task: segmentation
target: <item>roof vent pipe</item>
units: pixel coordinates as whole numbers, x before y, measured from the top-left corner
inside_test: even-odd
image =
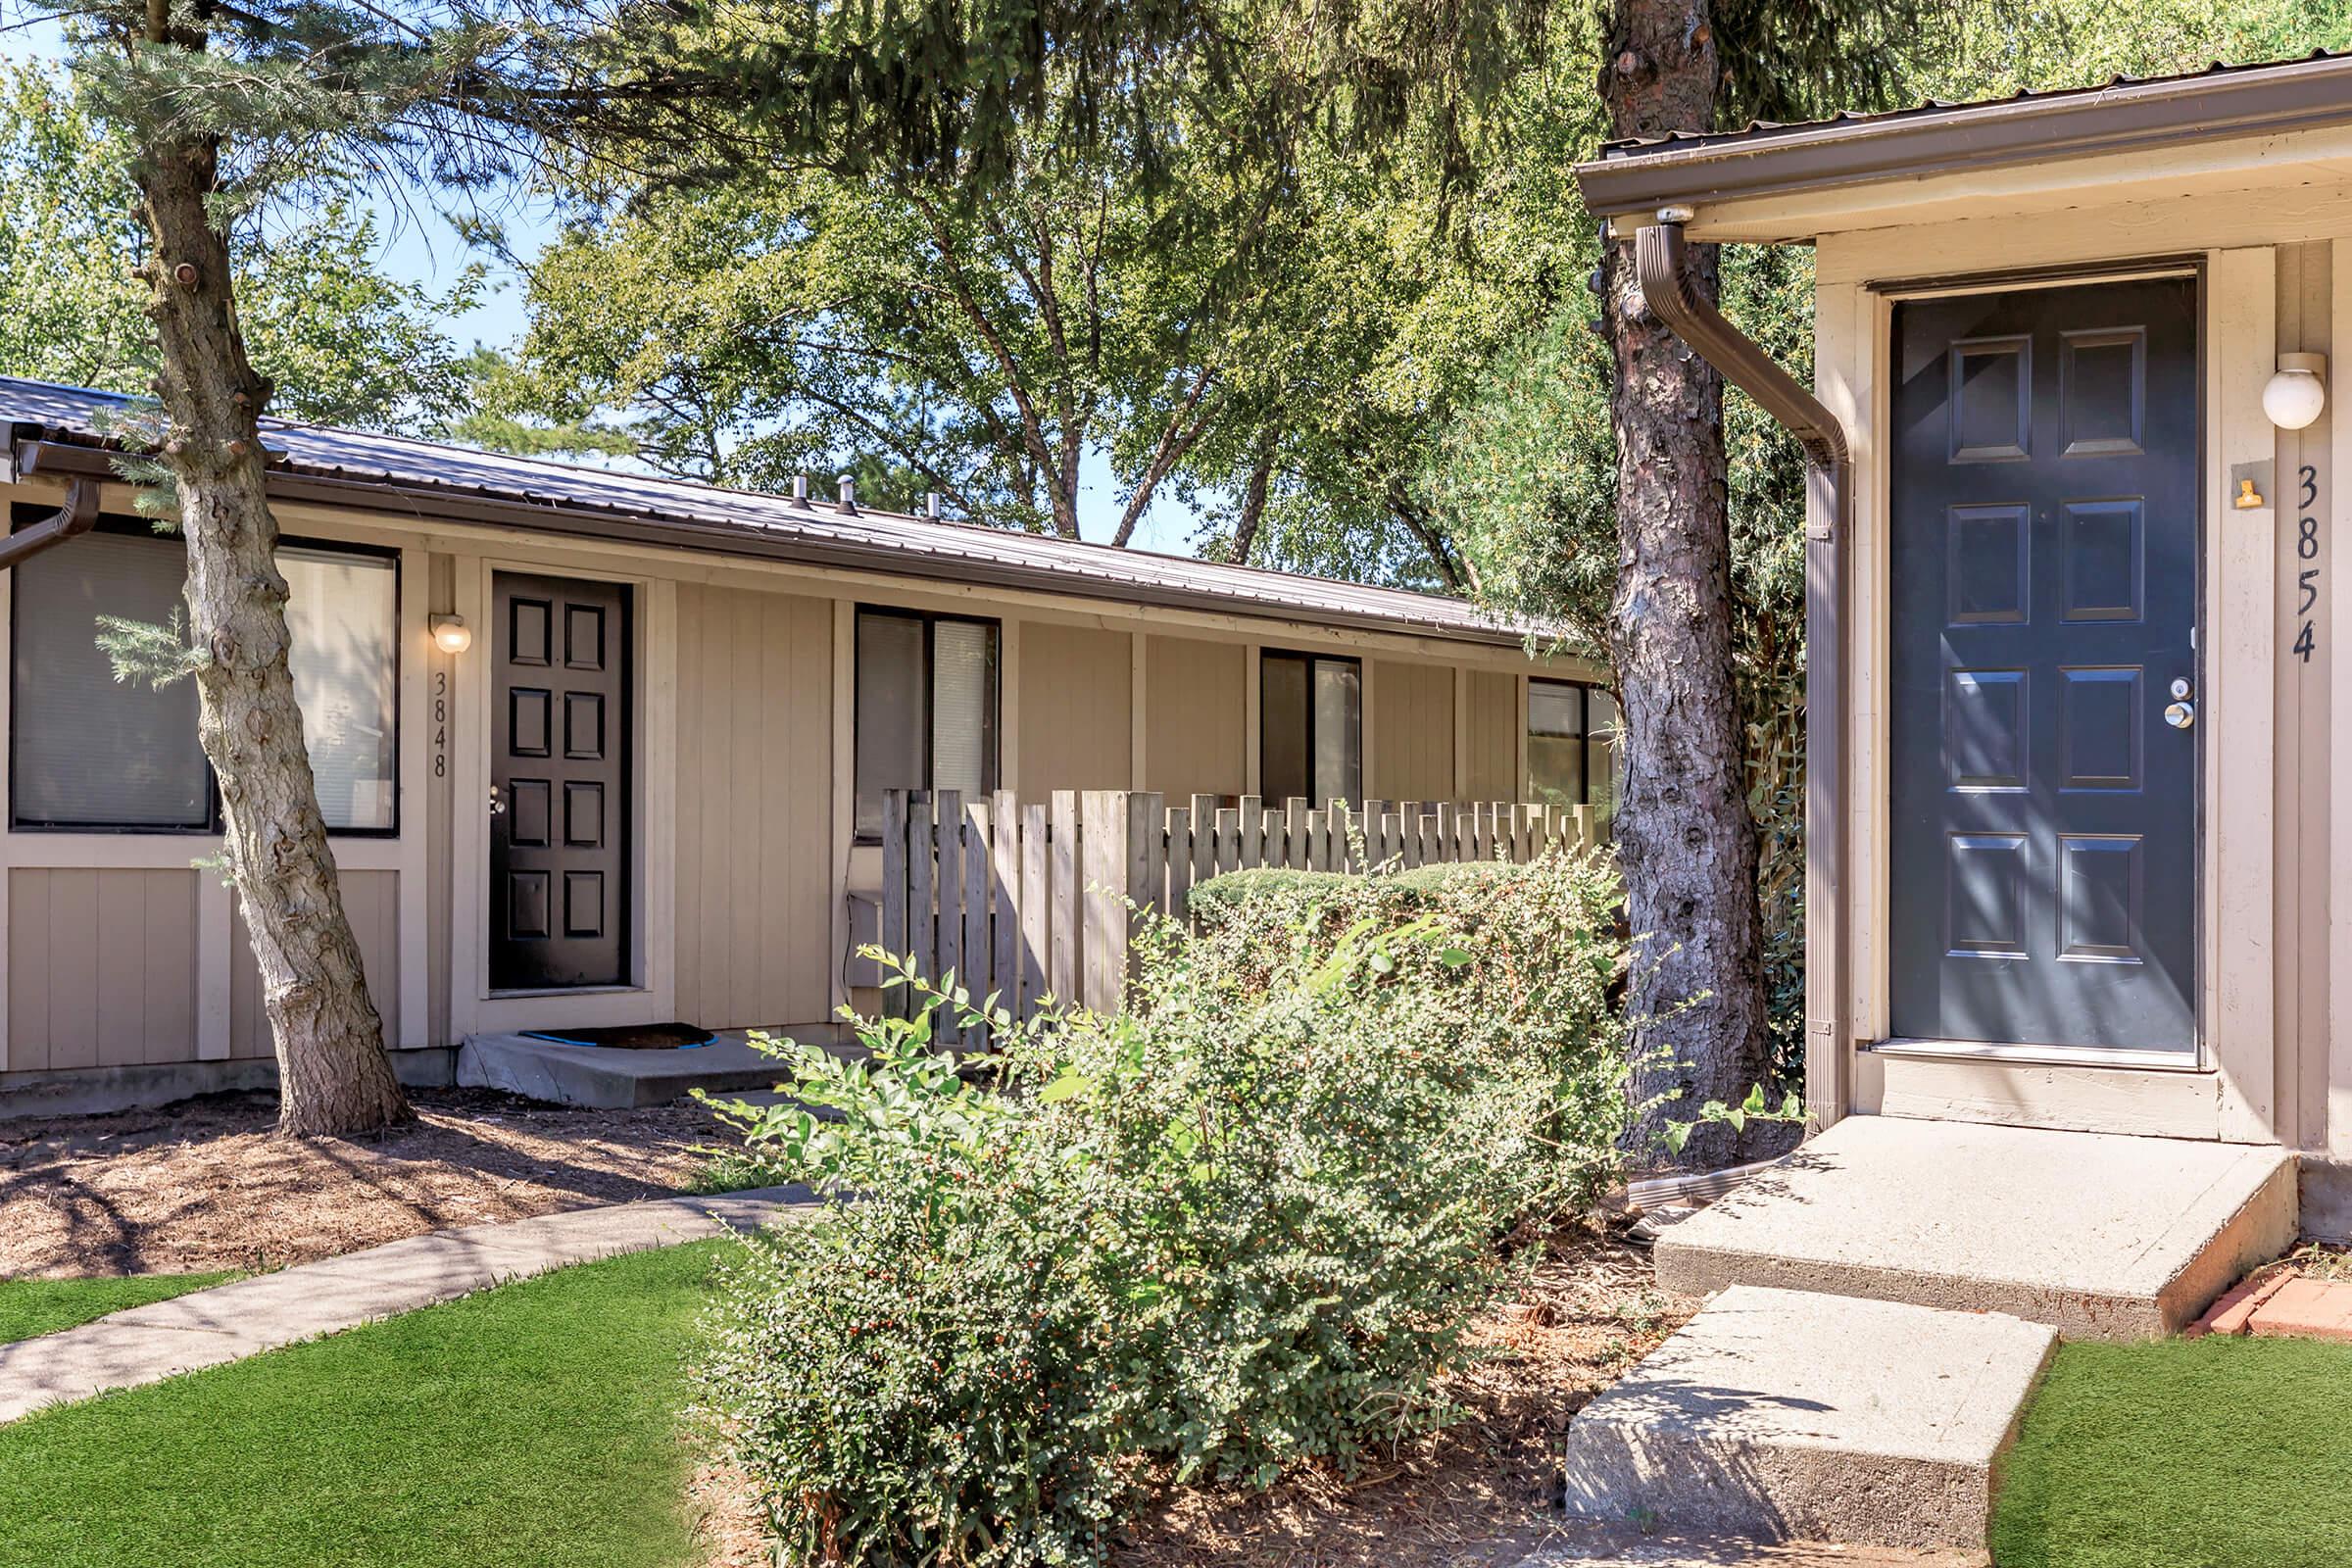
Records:
[[[845,474],[838,477],[838,504],[841,511],[854,513],[857,509],[854,477]]]
[[[804,472],[795,474],[793,481],[792,497],[795,504],[805,508],[809,505],[809,476]]]
[[[929,491],[926,496],[926,516],[932,520],[939,520],[942,515],[942,497],[938,491]]]
[[[1809,458],[1806,534],[1807,706],[1806,895],[1807,921],[1806,1099],[1813,1121],[1826,1128],[1847,1109],[1851,998],[1848,818],[1846,648],[1848,613],[1848,538],[1852,500],[1850,444],[1842,426],[1823,404],[1690,286],[1685,225],[1696,215],[1688,207],[1667,207],[1634,238],[1637,274],[1645,304],[1672,331],[1793,434]]]

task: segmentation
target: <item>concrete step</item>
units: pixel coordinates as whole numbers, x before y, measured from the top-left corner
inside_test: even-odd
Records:
[[[1662,1235],[1654,1253],[1664,1288],[1697,1296],[1741,1283],[2011,1315],[2056,1326],[2070,1338],[2132,1340],[2176,1333],[2253,1265],[2280,1254],[2297,1234],[2296,1169],[2292,1153],[2267,1147],[1863,1116],[1847,1118],[1749,1184]]]
[[[753,1049],[742,1031],[723,1031],[708,1046],[683,1050],[629,1050],[568,1045],[513,1033],[466,1036],[458,1055],[457,1082],[463,1086],[493,1088],[550,1102],[601,1108],[633,1108],[670,1102],[699,1088],[713,1094],[770,1090],[787,1074],[782,1064]],[[771,1032],[796,1038],[829,1042],[839,1031],[833,1025]]]
[[[1595,1397],[1571,1421],[1565,1452],[1566,1504],[1572,1516],[1689,1536],[1833,1542],[1885,1548],[1982,1549],[1989,1527],[1993,1462],[2012,1441],[2019,1416],[2058,1342],[2054,1330],[2019,1318],[1738,1285],[1725,1291],[1624,1379]]]
[[[1518,1560],[1516,1568],[1992,1568],[1988,1554],[1981,1549],[1882,1547],[1812,1542],[1762,1542],[1719,1534],[1604,1525],[1572,1520],[1556,1530],[1544,1544]]]

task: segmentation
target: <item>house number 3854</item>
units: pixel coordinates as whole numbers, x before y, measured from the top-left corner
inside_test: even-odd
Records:
[[[2318,497],[2317,469],[2306,464],[2299,468],[2297,557],[2301,564],[2298,569],[2298,604],[2299,629],[2291,651],[2308,663],[2316,648],[2315,621],[2312,613],[2319,598],[2321,576],[2319,520],[2313,513],[2303,510],[2315,507]]]

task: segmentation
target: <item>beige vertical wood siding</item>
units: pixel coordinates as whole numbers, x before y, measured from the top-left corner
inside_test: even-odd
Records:
[[[26,1070],[125,1066],[192,1059],[195,1055],[195,926],[197,872],[190,869],[15,869],[8,872],[9,985],[9,1068]]]
[[[828,1017],[833,867],[830,860],[831,796],[832,609],[829,600],[683,583],[678,590],[678,810],[676,828],[676,1007],[681,1018],[708,1028],[815,1023]]]
[[[1453,769],[1453,671],[1451,666],[1380,661],[1371,673],[1371,755],[1367,760],[1367,798],[1381,800],[1449,800],[1455,796]]]
[[[1126,633],[1039,621],[1023,621],[1020,632],[1017,717],[1020,728],[1014,787],[1025,801],[1042,801],[1056,789],[1122,789],[1130,787],[1132,764],[1132,638]]]
[[[1463,798],[1474,801],[1517,801],[1524,798],[1524,784],[1517,776],[1521,723],[1518,677],[1509,673],[1471,671],[1465,675],[1465,746]]]
[[[369,994],[378,1010],[387,1043],[399,1040],[400,1018],[399,873],[387,870],[346,871],[339,877],[345,910],[361,952]],[[264,1057],[273,1054],[273,1043],[264,1007],[258,966],[251,948],[249,932],[239,905],[232,915],[229,1048],[231,1057]],[[166,1059],[189,1059],[195,1055],[192,1038],[182,1055]]]
[[[1242,645],[1153,635],[1147,639],[1144,789],[1160,792],[1172,800],[1197,794],[1240,796],[1246,789],[1246,648]]]

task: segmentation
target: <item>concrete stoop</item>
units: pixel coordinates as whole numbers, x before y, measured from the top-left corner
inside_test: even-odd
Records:
[[[1904,1303],[1735,1285],[1574,1418],[1567,1436],[1566,1503],[1570,1515],[1688,1536],[1830,1542],[1896,1549],[1982,1549],[1989,1526],[1993,1462],[2012,1440],[2021,1411],[2059,1341],[2053,1328],[2003,1314],[1959,1312]]]
[[[742,1031],[723,1031],[707,1046],[682,1050],[628,1050],[570,1045],[514,1033],[466,1036],[457,1055],[456,1082],[462,1086],[491,1088],[549,1102],[598,1108],[634,1108],[668,1103],[698,1088],[715,1094],[769,1090],[788,1073],[781,1063],[751,1047]],[[838,1029],[819,1025],[814,1029],[780,1030],[776,1033],[829,1043]]]
[[[1655,1250],[1659,1282],[1669,1290],[1700,1296],[1734,1285],[1754,1285],[2010,1315],[2055,1326],[2069,1338],[2128,1340],[2161,1337],[2188,1325],[2227,1286],[2291,1245],[2298,1229],[2295,1156],[2277,1148],[1867,1116],[1848,1117],[1765,1174],[1661,1236]]]

